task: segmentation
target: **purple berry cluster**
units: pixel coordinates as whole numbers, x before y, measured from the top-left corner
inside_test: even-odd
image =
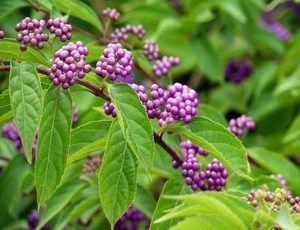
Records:
[[[72,125],[74,125],[78,122],[79,118],[78,113],[78,108],[74,105],[73,104],[72,111]]]
[[[27,218],[27,222],[29,230],[36,230],[39,222],[40,221],[40,217],[38,212],[36,210],[32,210],[28,216]],[[45,230],[50,230],[49,224],[48,226],[47,224],[45,225],[40,229]]]
[[[159,121],[159,125],[164,126],[170,124],[178,120],[182,119],[186,123],[191,122],[192,118],[197,115],[198,97],[196,91],[192,89],[185,85],[178,83],[168,86],[168,93],[164,111],[160,114]]]
[[[111,80],[115,81],[116,79],[121,78],[125,78],[132,73],[134,65],[134,61],[131,52],[123,48],[121,44],[119,43],[110,43],[104,50],[104,51],[96,65],[96,72],[98,76],[104,77],[109,76]]]
[[[3,39],[5,35],[5,32],[1,30],[0,31],[0,39]]]
[[[55,36],[59,38],[60,40],[60,41],[64,42],[71,39],[72,35],[72,26],[69,24],[68,24],[66,20],[61,18],[56,18],[54,19],[49,19],[47,22],[47,28],[49,29],[50,33],[55,34]]]
[[[208,152],[201,148],[195,145],[190,141],[185,142],[181,142],[181,147],[183,152],[184,158],[182,166],[182,174],[185,178],[186,184],[190,186],[194,191],[198,190],[210,190],[221,191],[225,187],[228,174],[224,167],[219,161],[215,159],[210,163],[206,166],[206,171],[201,171],[199,162],[196,155],[200,155],[205,157],[208,156]],[[177,169],[180,165],[177,161],[173,160],[173,167]]]
[[[246,130],[251,131],[255,129],[255,124],[251,117],[245,116],[247,115],[243,115],[235,119],[231,119],[229,122],[229,130],[237,136],[240,137],[245,133]]]
[[[117,43],[123,40],[124,41],[128,41],[129,37],[129,34],[133,34],[135,36],[139,39],[143,39],[143,38],[145,35],[145,31],[142,25],[126,25],[125,27],[117,28],[112,34],[111,32],[110,38],[112,43]]]
[[[24,18],[21,22],[17,23],[15,28],[17,32],[21,33],[17,34],[16,39],[17,41],[21,42],[20,49],[21,51],[25,51],[27,48],[27,46],[31,44],[33,46],[39,48],[37,49],[41,49],[44,47],[44,43],[49,40],[48,34],[44,33],[44,29],[46,25],[46,23],[44,20],[40,20],[32,19],[29,17]]]
[[[288,192],[288,184],[284,177],[280,174],[273,174],[271,175],[270,176],[270,177],[276,180],[280,183],[282,188],[286,189]]]
[[[83,171],[86,174],[90,174],[94,173],[98,171],[101,163],[101,158],[98,156],[89,156],[88,155],[87,160],[84,166]]]
[[[271,11],[264,11],[262,15],[262,23],[264,28],[272,33],[277,36],[280,40],[285,41],[289,39],[290,38],[290,34],[288,30],[276,19],[275,18],[275,13],[277,13],[278,9],[281,10],[279,9],[281,8],[277,8],[277,10]]]
[[[136,207],[132,206],[133,207],[130,207],[126,213],[119,219],[114,228],[116,230],[133,230],[144,229],[148,229],[150,224],[150,219],[145,215],[138,209]],[[139,228],[142,226],[143,226],[143,228]]]
[[[102,15],[109,18],[114,21],[118,21],[119,20],[121,15],[120,14],[116,9],[107,7],[108,8],[106,8],[102,11]]]
[[[15,123],[13,122],[9,123],[8,123],[3,126],[2,131],[3,137],[4,137],[12,141],[20,153],[24,154],[24,151],[19,132]],[[35,137],[32,146],[32,157],[34,161],[35,157],[35,156],[37,144],[37,137]]]
[[[253,68],[251,64],[247,61],[239,61],[233,60],[228,63],[224,71],[225,80],[231,82],[238,84],[239,83],[246,79],[251,75]]]
[[[117,116],[116,111],[112,103],[110,102],[105,102],[103,106],[103,107],[105,114],[109,116],[110,115],[115,118]]]
[[[153,119],[155,118],[159,119],[161,115],[161,110],[165,105],[166,101],[167,103],[168,96],[168,92],[162,88],[157,84],[153,84],[150,88],[150,94],[151,98],[144,104],[146,108],[147,112],[149,118]]]
[[[74,84],[77,78],[80,79],[84,78],[86,73],[91,72],[91,67],[89,64],[85,64],[85,58],[88,53],[88,49],[84,46],[82,42],[78,41],[75,43],[69,43],[68,45],[64,46],[59,50],[55,53],[55,57],[52,61],[52,66],[48,71],[48,75],[53,82],[54,85],[61,85],[65,90]]]
[[[176,66],[180,64],[180,61],[178,57],[169,56],[165,56],[160,59],[156,61],[152,68],[152,70],[155,76],[160,77],[167,76],[172,67]]]
[[[148,60],[150,60],[150,61],[158,59],[160,55],[160,51],[159,47],[157,43],[151,40],[146,40],[144,43],[144,53]]]

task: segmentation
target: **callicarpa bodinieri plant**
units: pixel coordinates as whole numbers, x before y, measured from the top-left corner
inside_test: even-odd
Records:
[[[200,1],[188,0],[144,1],[52,0],[34,1],[2,0],[0,6],[0,229],[99,229],[132,230],[231,229],[235,230],[258,229],[300,229],[300,150],[299,69],[300,63],[299,20],[300,4],[294,0],[272,1]]]

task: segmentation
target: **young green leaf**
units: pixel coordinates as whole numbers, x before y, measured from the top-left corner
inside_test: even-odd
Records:
[[[228,170],[235,172],[241,175],[246,176],[250,170],[249,165],[247,159],[247,154],[245,149],[242,144],[237,137],[224,127],[221,125],[205,117],[198,117],[193,119],[192,123],[179,126],[178,124],[171,125],[167,130],[184,136],[196,144],[208,151],[212,155],[221,161]]]
[[[162,230],[169,229],[181,219],[175,220],[170,220],[159,223],[155,223],[155,221],[164,215],[166,211],[174,207],[179,206],[182,202],[178,200],[168,200],[164,198],[164,196],[169,195],[178,195],[187,194],[191,192],[191,191],[185,183],[182,177],[176,177],[178,178],[173,178],[168,180],[164,186],[163,191],[162,191],[155,210],[152,217],[150,226],[150,230]]]
[[[125,84],[108,84],[108,90],[111,97],[114,105],[116,109],[118,117],[118,121],[123,132],[132,150],[136,155],[142,166],[149,172],[151,168],[153,163],[154,153],[154,146],[153,131],[152,127],[145,110],[138,97],[134,90],[129,86]]]
[[[85,183],[81,181],[76,178],[76,179],[72,180],[58,188],[55,192],[51,198],[47,203],[47,205],[46,209],[42,212],[41,217],[41,219],[39,223],[38,228],[43,226],[45,224],[50,220],[64,208],[72,199],[73,198],[84,188],[85,184]]]
[[[64,1],[58,0],[54,0],[53,3],[56,8],[61,11],[65,13],[69,13],[71,15],[89,23],[94,26],[101,32],[103,31],[102,25],[101,24],[96,13],[88,5],[81,1],[77,0],[62,0]]]
[[[276,217],[275,218],[276,223],[284,229],[287,230],[298,230],[300,229],[298,225],[296,225],[292,219],[292,218],[289,212],[289,208],[287,206],[283,206],[280,210]]]
[[[98,182],[99,184],[99,194],[103,210],[112,227],[117,221],[126,211],[132,203],[136,192],[137,180],[137,165],[135,155],[133,154],[117,120],[112,123],[110,130],[104,158],[100,169]]]
[[[20,48],[20,43],[15,41],[15,39],[0,39],[0,58],[4,61],[9,61],[12,59],[18,59],[26,61],[30,61],[47,66],[49,65],[49,62],[47,58],[39,51],[30,47],[28,47],[26,51],[22,53],[22,54],[19,58],[19,54],[21,53],[19,46]]]
[[[71,123],[72,115],[72,101],[71,96],[68,90],[63,90],[59,87],[51,86],[46,93],[44,100],[44,105],[39,131],[37,150],[37,157],[35,165],[35,181],[37,192],[37,201],[39,206],[50,198],[58,186],[60,182],[66,166],[70,140]]]
[[[10,79],[9,84],[10,100],[15,122],[20,134],[24,150],[27,159],[31,164],[32,158],[32,146],[33,140],[36,134],[40,119],[41,115],[42,105],[42,90],[38,75],[37,75],[34,64],[29,62],[19,62],[13,60],[11,63]]]

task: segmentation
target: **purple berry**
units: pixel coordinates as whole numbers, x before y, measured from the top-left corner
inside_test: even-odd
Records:
[[[237,136],[239,137],[244,135],[245,131],[249,130],[250,131],[254,130],[255,128],[255,124],[251,117],[245,116],[247,115],[243,115],[235,119],[231,119],[229,122],[229,126],[228,129]]]
[[[98,76],[104,77],[108,76],[114,81],[121,78],[125,78],[129,76],[128,75],[132,74],[134,63],[133,57],[130,51],[124,49],[120,43],[111,43],[104,49],[103,53],[100,58],[96,65],[96,72]]]
[[[281,187],[287,190],[288,190],[288,184],[284,177],[280,174],[273,174],[271,175],[270,176],[270,177],[278,181],[281,185]]]
[[[160,50],[158,44],[151,40],[146,40],[144,43],[144,53],[148,60],[150,60],[150,61],[158,59],[160,55]]]
[[[85,174],[89,174],[96,173],[98,171],[102,160],[101,159],[99,156],[90,156],[86,158],[88,159],[87,160],[85,164],[84,163],[83,171]]]
[[[118,21],[119,20],[121,15],[120,14],[116,9],[112,8],[108,8],[110,7],[106,8],[102,11],[102,15],[109,18],[114,21]]]
[[[46,25],[46,23],[44,20],[40,20],[32,19],[28,17],[24,18],[21,22],[17,23],[15,28],[17,32],[21,32],[17,35],[16,40],[20,42],[21,42],[20,47],[21,52],[26,50],[28,45],[31,45],[39,49],[41,49],[44,47],[44,43],[49,40],[48,34],[44,33],[44,29]]]
[[[47,22],[47,28],[49,29],[50,33],[54,34],[57,37],[63,42],[64,42],[71,39],[72,35],[72,26],[69,24],[68,24],[66,20],[62,18],[56,18],[54,19],[49,19]]]
[[[0,31],[0,39],[3,39],[5,35],[5,32],[1,30]]]
[[[124,41],[128,41],[129,35],[129,34],[133,34],[135,36],[139,39],[143,39],[143,38],[145,35],[145,31],[142,25],[127,25],[124,27],[118,28],[110,35],[111,41],[111,42],[116,43],[117,43],[123,40]]]
[[[172,67],[176,66],[180,64],[180,61],[178,57],[174,57],[170,56],[171,57],[165,56],[160,59],[156,61],[152,68],[152,70],[155,76],[159,77],[159,78],[164,76],[168,75],[168,74]]]
[[[91,66],[85,63],[85,58],[88,53],[88,49],[84,46],[82,42],[78,41],[75,43],[69,43],[68,45],[64,46],[59,50],[55,53],[55,57],[52,61],[52,65],[50,69],[48,69],[48,77],[52,80],[54,85],[61,85],[65,90],[71,86],[75,84],[76,79],[81,79],[85,77],[85,74],[91,71]]]
[[[224,72],[225,80],[228,81],[232,82],[237,84],[241,82],[250,76],[252,72],[252,66],[249,62],[245,61],[238,61],[232,60],[234,61],[230,61],[227,65]]]

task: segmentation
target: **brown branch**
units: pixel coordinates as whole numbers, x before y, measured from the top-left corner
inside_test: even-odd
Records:
[[[83,86],[89,90],[89,92],[90,92],[96,96],[103,98],[105,100],[110,102],[111,100],[109,96],[108,96],[104,93],[102,88],[99,88],[95,85],[91,83],[81,79],[77,79],[76,82],[77,83]],[[158,144],[175,160],[181,165],[183,162],[174,150],[168,146],[166,142],[162,139],[163,138],[154,132],[153,135],[154,137],[154,141]],[[0,72],[3,72],[11,70],[9,65],[2,65],[4,66],[0,66]],[[41,68],[37,68],[37,72],[44,75],[47,75],[47,70]]]
[[[182,165],[183,162],[174,150],[167,145],[162,138],[162,136],[160,136],[154,132],[154,141],[162,147],[169,155],[181,165]]]

